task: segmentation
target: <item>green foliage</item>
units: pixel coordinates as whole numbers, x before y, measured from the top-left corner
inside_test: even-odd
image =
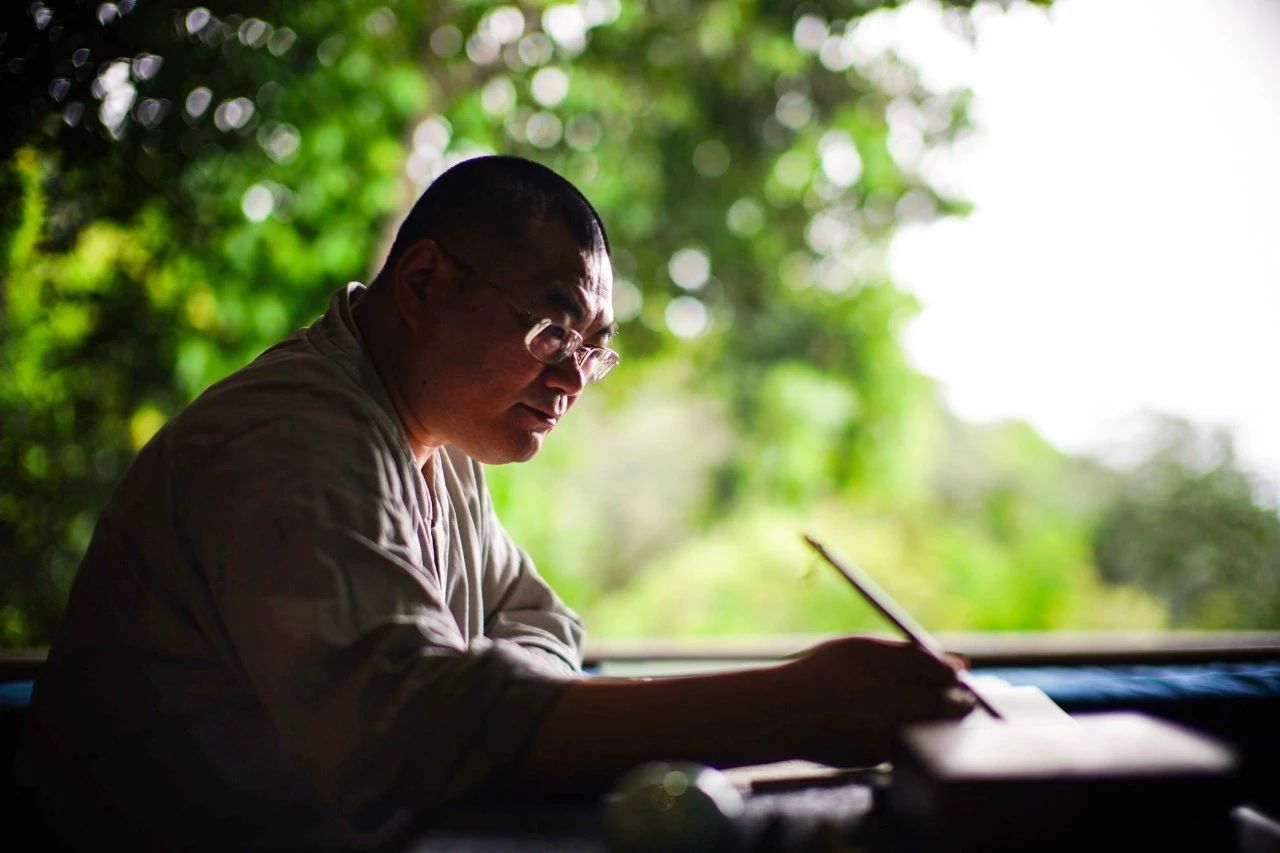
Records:
[[[1140,464],[1103,519],[1096,538],[1097,563],[1106,579],[1137,585],[1166,600],[1174,625],[1214,628],[1235,627],[1274,629],[1280,624],[1280,519],[1274,501],[1258,497],[1258,485],[1237,465],[1230,437],[1222,433],[1205,435],[1183,421],[1164,420],[1155,451]]]
[[[412,17],[404,28],[383,31],[370,25],[375,3],[288,10],[289,25],[144,2],[102,25],[92,4],[22,5],[25,19],[10,26],[4,48],[26,57],[7,66],[5,148],[3,152],[3,311],[0,315],[0,422],[0,552],[5,569],[0,579],[0,641],[13,644],[47,641],[105,496],[133,454],[182,403],[315,314],[329,290],[360,273],[377,244],[376,228],[408,197],[399,183],[403,128],[425,107],[427,86],[413,58]],[[367,86],[359,65],[371,66],[384,50],[388,61],[376,67],[386,85]],[[202,88],[211,93],[202,109],[185,107]],[[252,198],[269,202],[269,215],[250,214]],[[41,9],[53,16],[39,27]]]
[[[843,630],[873,625],[798,549],[797,528],[812,527],[886,572],[886,584],[936,627],[1161,624],[1161,604],[1132,589],[1101,586],[1086,549],[1108,481],[1094,466],[1062,457],[1024,428],[970,429],[945,417],[932,386],[907,364],[897,337],[916,305],[887,278],[883,254],[897,224],[966,210],[925,183],[904,134],[923,152],[965,132],[967,92],[930,92],[898,57],[849,50],[859,18],[896,2],[633,2],[421,3],[362,0],[315,4],[213,2],[197,8],[155,2],[119,3],[105,24],[93,3],[21,4],[4,49],[5,118],[0,155],[0,421],[0,643],[47,641],[97,513],[130,457],[184,402],[320,311],[334,288],[368,274],[400,215],[435,174],[467,155],[498,150],[538,159],[574,180],[602,212],[614,242],[623,365],[591,391],[534,462],[489,475],[505,523],[599,634]],[[961,20],[968,3],[944,4]]]
[[[119,475],[134,451],[162,423],[161,409],[170,410],[180,401],[166,386],[173,345],[166,333],[172,313],[160,278],[150,280],[158,241],[143,212],[138,229],[123,228],[109,221],[96,221],[81,228],[64,252],[42,252],[31,225],[50,205],[43,186],[48,162],[32,149],[21,149],[11,162],[23,216],[7,244],[5,301],[0,342],[0,363],[7,379],[0,387],[0,418],[6,424],[0,442],[0,468],[5,486],[0,496],[0,518],[6,566],[0,585],[6,608],[0,629],[10,644],[47,635],[65,597],[75,566],[89,539],[98,507],[89,500]],[[126,346],[119,342],[123,328],[131,332]]]

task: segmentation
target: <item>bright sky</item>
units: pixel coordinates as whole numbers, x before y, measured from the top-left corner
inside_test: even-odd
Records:
[[[925,173],[951,184],[978,208],[970,218],[910,228],[895,239],[890,262],[899,282],[918,296],[924,309],[907,330],[908,351],[919,368],[938,379],[953,410],[971,420],[1023,417],[1064,450],[1115,453],[1132,437],[1137,414],[1157,410],[1232,429],[1246,466],[1280,485],[1280,67],[1280,3],[1269,0],[1061,0],[1051,11],[1023,8],[977,17],[976,51],[944,29],[934,7],[920,2],[872,23],[868,36],[891,42],[937,86],[971,85],[975,93],[976,137]]]

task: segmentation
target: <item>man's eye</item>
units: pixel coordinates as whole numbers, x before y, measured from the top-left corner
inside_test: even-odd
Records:
[[[552,324],[542,333],[558,341],[562,341],[568,336],[568,332],[566,328],[560,325]]]

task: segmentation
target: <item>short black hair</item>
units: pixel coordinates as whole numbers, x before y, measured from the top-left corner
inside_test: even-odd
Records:
[[[470,235],[516,246],[523,240],[526,227],[532,219],[549,218],[564,223],[580,247],[592,251],[603,250],[607,257],[611,252],[606,229],[597,211],[573,184],[546,166],[516,156],[492,155],[462,161],[439,175],[422,194],[401,225],[383,267],[389,271],[412,244],[426,237]]]

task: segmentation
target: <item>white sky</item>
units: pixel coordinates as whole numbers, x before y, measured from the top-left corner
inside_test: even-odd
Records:
[[[953,410],[970,420],[1023,417],[1064,450],[1115,453],[1143,411],[1161,411],[1233,429],[1245,464],[1280,485],[1280,333],[1280,2],[1269,0],[1062,0],[1051,11],[1023,8],[978,17],[976,51],[945,31],[933,6],[917,3],[872,24],[937,86],[971,85],[978,133],[934,173],[978,206],[972,217],[910,228],[895,240],[890,261],[898,282],[920,298],[923,310],[907,331],[907,347],[917,367],[938,379]]]

